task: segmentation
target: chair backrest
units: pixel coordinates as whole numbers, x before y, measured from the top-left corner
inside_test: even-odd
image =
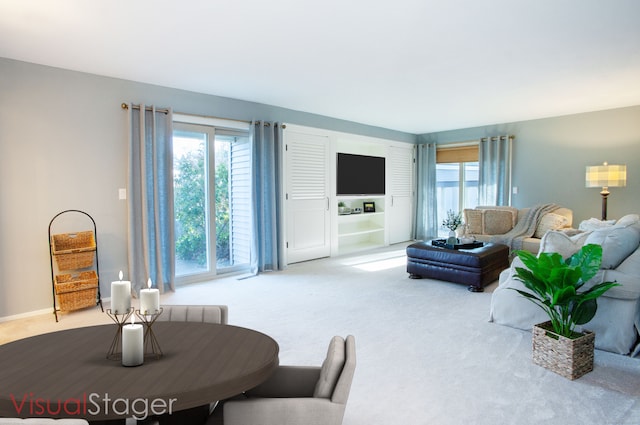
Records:
[[[87,425],[89,424],[86,420],[82,419],[60,419],[38,418],[29,418],[25,419],[17,418],[0,418],[0,425]]]
[[[345,361],[344,366],[336,385],[331,398],[331,401],[335,403],[346,404],[349,394],[355,371],[356,363],[355,340],[354,335],[348,335],[345,341]]]
[[[163,312],[158,316],[157,321],[175,321],[198,322],[209,323],[228,324],[228,307],[225,305],[162,305]]]
[[[326,357],[321,367],[318,381],[315,388],[313,396],[321,398],[327,398],[336,403],[346,404],[348,397],[355,369],[355,339],[352,335],[348,335],[346,340],[339,336],[334,336],[330,342]]]

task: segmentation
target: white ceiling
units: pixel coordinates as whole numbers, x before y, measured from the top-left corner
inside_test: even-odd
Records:
[[[640,0],[396,0],[392,2],[371,0],[0,0],[0,56],[29,62],[273,105],[416,134],[629,106],[640,105]]]

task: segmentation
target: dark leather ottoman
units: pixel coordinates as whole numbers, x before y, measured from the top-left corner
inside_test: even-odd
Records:
[[[406,248],[407,258],[407,271],[411,278],[429,278],[467,284],[470,291],[477,292],[482,292],[484,287],[498,278],[501,271],[509,267],[509,247],[501,244],[485,243],[482,247],[471,249],[462,249],[456,250],[432,246],[430,242],[418,242],[410,245]]]

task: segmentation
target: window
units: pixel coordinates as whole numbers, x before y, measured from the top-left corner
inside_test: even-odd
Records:
[[[447,237],[449,232],[441,223],[446,217],[448,209],[459,213],[465,208],[474,208],[478,203],[478,182],[479,176],[478,145],[438,148],[436,156],[436,178],[438,226],[438,237]]]
[[[205,280],[222,273],[244,269],[249,265],[250,234],[249,211],[249,194],[250,164],[248,131],[231,130],[207,125],[175,122],[173,138],[176,277],[178,284]]]

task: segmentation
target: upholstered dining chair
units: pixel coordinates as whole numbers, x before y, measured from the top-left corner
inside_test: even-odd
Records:
[[[162,322],[171,321],[196,322],[220,324],[228,324],[228,306],[224,305],[170,305],[162,304],[163,311],[155,321]],[[214,409],[218,402],[214,402],[207,406],[202,406],[168,415],[153,418],[151,423],[132,420],[128,419],[126,425],[131,425],[135,424],[140,425],[186,425],[192,423],[201,423],[205,421],[207,417]]]
[[[87,425],[90,423],[83,419],[60,419],[38,418],[27,418],[23,419],[19,418],[0,418],[0,425]]]
[[[327,355],[321,367],[291,366],[280,366],[266,382],[240,396],[221,403],[209,418],[207,425],[221,424],[228,425],[245,425],[249,424],[272,425],[342,425],[345,410],[356,366],[355,345],[355,338],[350,334],[346,340],[339,336],[333,337],[329,345]]]
[[[167,321],[177,321],[198,322],[224,324],[228,324],[228,306],[224,305],[163,305],[162,307],[163,311],[157,319],[158,322]]]

